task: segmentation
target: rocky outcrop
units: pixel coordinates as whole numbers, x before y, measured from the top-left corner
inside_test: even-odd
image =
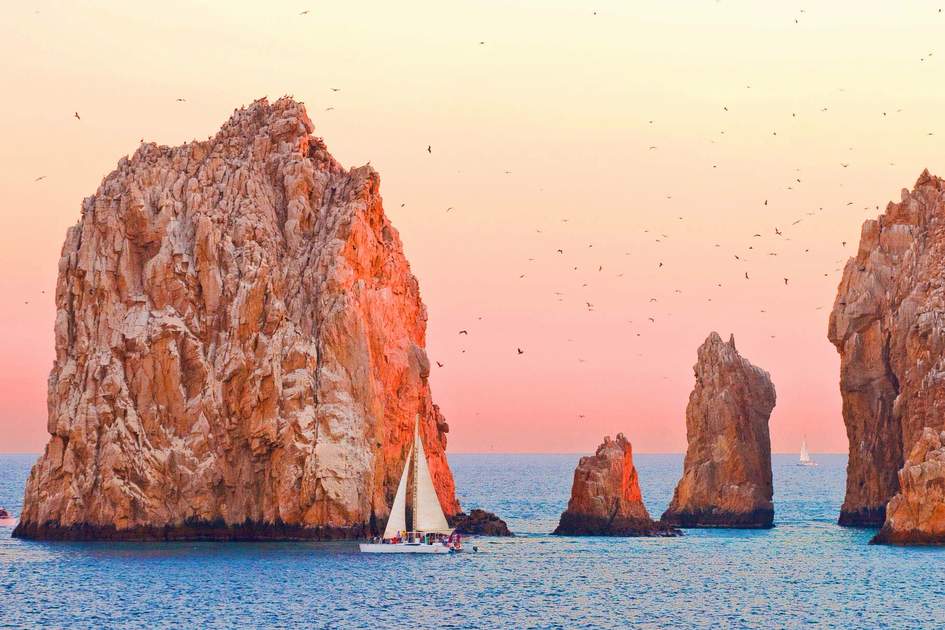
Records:
[[[426,311],[396,232],[383,212],[377,173],[369,166],[346,170],[331,157],[300,103],[284,97],[271,104],[264,99],[235,112],[214,138],[173,148],[144,143],[105,178],[97,192],[83,202],[80,222],[68,230],[60,261],[56,293],[55,362],[48,383],[48,446],[29,476],[18,537],[86,539],[287,539],[361,536],[379,532],[389,512],[418,413],[437,493],[447,515],[460,511],[445,454],[447,424],[431,400],[425,344]]]
[[[472,510],[468,515],[462,511],[449,519],[450,526],[455,528],[456,532],[460,534],[505,537],[513,536],[505,521],[501,519],[493,513],[478,508]]]
[[[683,527],[767,528],[773,525],[773,491],[768,421],[776,401],[775,389],[768,374],[739,355],[733,337],[726,343],[713,331],[698,350],[698,360],[694,367],[696,383],[689,399],[686,414],[688,448],[684,462],[684,473],[675,490],[672,501],[661,520]]]
[[[554,533],[560,535],[636,536],[664,536],[679,535],[679,530],[653,521],[643,503],[636,470],[633,463],[631,445],[623,434],[618,434],[616,440],[606,437],[593,456],[582,457],[574,473],[571,497],[566,510],[561,516],[559,524]]]
[[[889,502],[886,508],[886,518],[883,527],[870,543],[877,544],[945,544],[945,433],[926,427],[913,447],[898,475],[899,491]]]
[[[913,191],[903,190],[900,203],[890,203],[881,217],[864,222],[857,254],[846,263],[829,323],[828,337],[841,355],[840,386],[843,416],[849,441],[846,494],[839,520],[841,525],[880,526],[885,520],[885,506],[898,489],[897,474],[924,427],[942,429],[945,422],[945,236],[945,182],[923,171]]]

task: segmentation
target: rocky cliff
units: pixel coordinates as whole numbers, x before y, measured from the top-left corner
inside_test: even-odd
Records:
[[[761,528],[773,526],[773,492],[768,421],[776,401],[775,389],[768,374],[739,355],[733,337],[726,343],[713,331],[698,350],[698,358],[694,368],[696,383],[689,399],[686,414],[688,448],[684,462],[684,473],[675,490],[672,501],[661,520],[683,527],[718,527]]]
[[[574,473],[571,497],[566,510],[562,515],[554,534],[565,535],[645,536],[679,534],[678,530],[653,521],[643,503],[636,470],[632,458],[632,447],[623,434],[618,434],[616,440],[606,437],[593,456],[582,457]]]
[[[886,519],[882,528],[870,543],[877,544],[945,544],[945,433],[926,427],[912,448],[903,467],[898,473],[899,491],[889,502],[886,508]]]
[[[131,158],[123,158],[94,195],[84,200],[80,222],[68,230],[60,261],[56,293],[55,362],[48,383],[48,446],[29,476],[18,537],[76,539],[291,539],[370,535],[386,520],[418,413],[438,496],[447,515],[460,511],[444,452],[448,427],[431,399],[424,346],[426,312],[394,228],[383,213],[378,174],[369,166],[346,170],[329,155],[301,104],[284,97],[272,104],[263,99],[235,112],[214,138],[173,148],[143,143]]]
[[[828,336],[841,355],[840,385],[843,415],[849,441],[846,495],[838,522],[845,525],[878,526],[884,522],[886,502],[898,491],[897,473],[925,426],[940,430],[945,422],[945,242],[945,183],[924,171],[911,192],[903,189],[900,203],[890,203],[881,217],[864,223],[856,256],[847,261],[830,318]]]

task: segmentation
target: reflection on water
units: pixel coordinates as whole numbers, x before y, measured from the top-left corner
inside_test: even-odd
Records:
[[[938,603],[945,592],[944,549],[867,547],[872,531],[839,528],[834,524],[843,493],[845,457],[819,455],[819,468],[794,467],[796,456],[775,456],[776,527],[769,531],[688,530],[685,537],[650,539],[562,538],[548,536],[566,503],[577,455],[455,455],[450,458],[463,506],[488,508],[506,519],[520,538],[477,540],[480,552],[451,556],[387,556],[359,554],[354,543],[174,543],[164,544],[40,543],[11,540],[9,528],[0,529],[0,625],[27,626],[174,626],[231,627],[237,625],[344,628],[413,627],[624,627],[635,625],[690,627],[829,627],[930,626],[941,620]],[[666,506],[682,467],[681,455],[636,455],[647,508],[657,517]],[[0,456],[0,503],[19,513],[23,486],[33,456]]]

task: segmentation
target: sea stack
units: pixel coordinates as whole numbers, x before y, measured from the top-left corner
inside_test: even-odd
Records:
[[[426,312],[396,231],[383,212],[378,175],[370,166],[343,169],[317,137],[303,105],[287,97],[270,104],[265,98],[237,111],[213,138],[172,148],[144,142],[130,158],[125,157],[82,206],[81,220],[68,230],[61,255],[56,293],[55,360],[48,382],[48,445],[29,476],[21,520],[13,535],[26,538],[142,540],[309,539],[369,536],[383,529],[418,416],[436,492],[446,515],[460,512],[445,454],[447,424],[431,399],[425,343]]]
[[[553,534],[561,535],[618,536],[666,536],[679,535],[679,530],[653,521],[643,503],[637,475],[633,462],[631,445],[622,433],[614,440],[607,436],[594,455],[581,458],[574,474],[571,497],[566,510],[561,516],[559,524]]]
[[[694,368],[696,382],[687,406],[686,419],[688,444],[683,475],[676,488],[671,504],[662,517],[663,521],[682,527],[772,528],[774,512],[769,430],[768,421],[776,401],[775,389],[767,372],[753,365],[737,353],[733,335],[727,343],[713,331],[698,350],[698,358]]]
[[[885,522],[881,530],[872,540],[872,544],[926,544],[945,545],[945,433],[926,427],[912,448],[903,467],[898,473],[899,491],[887,504]]]
[[[846,494],[839,519],[841,525],[880,527],[884,523],[886,504],[899,489],[897,474],[926,426],[941,431],[945,417],[945,285],[945,182],[924,170],[911,192],[903,188],[900,203],[889,203],[884,214],[863,224],[857,255],[847,261],[829,322],[828,337],[841,355],[840,382],[843,415],[849,442]]]

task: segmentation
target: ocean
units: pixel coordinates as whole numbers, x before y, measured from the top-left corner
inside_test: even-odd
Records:
[[[355,543],[44,543],[10,539],[11,528],[0,528],[0,627],[12,627],[283,628],[801,628],[942,627],[945,623],[945,549],[868,546],[873,531],[837,527],[836,520],[844,489],[845,455],[814,455],[818,468],[796,467],[797,455],[774,455],[776,528],[767,531],[689,530],[680,538],[573,538],[549,536],[568,500],[576,455],[458,454],[449,457],[464,508],[482,507],[503,517],[517,536],[510,539],[482,538],[466,542],[467,551],[476,545],[480,552],[443,556],[359,555]],[[635,455],[645,502],[652,516],[658,517],[668,504],[682,468],[682,455]],[[19,514],[26,477],[35,455],[0,455],[0,503]]]

